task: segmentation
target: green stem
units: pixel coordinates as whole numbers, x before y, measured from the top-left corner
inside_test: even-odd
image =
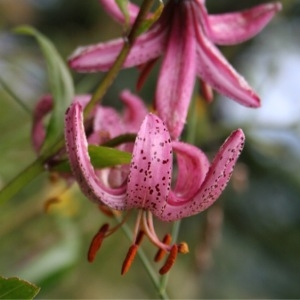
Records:
[[[15,100],[24,110],[25,111],[30,115],[31,115],[31,111],[30,110],[24,103],[12,90],[0,76],[0,83],[7,94],[9,94],[11,98]]]
[[[154,0],[145,0],[142,5],[140,9],[139,13],[137,17],[127,38],[124,39],[124,44],[122,49],[115,61],[113,65],[110,69],[106,74],[96,90],[93,94],[91,99],[85,108],[84,113],[84,118],[87,119],[93,109],[97,104],[103,97],[111,85],[121,69],[124,62],[126,58],[130,51],[132,45],[139,34],[139,29],[146,17],[153,4]]]
[[[19,191],[36,177],[41,174],[44,170],[43,161],[41,158],[39,158],[36,160],[24,170],[20,173],[9,183],[0,191],[0,204],[2,204],[11,198]]]
[[[86,107],[84,112],[85,120],[99,100],[103,97],[107,90],[113,82],[120,70],[126,58],[135,39],[139,33],[139,29],[147,15],[148,12],[153,4],[154,0],[144,0],[139,13],[124,45],[122,50],[111,69],[106,75],[93,95],[91,100]],[[53,156],[58,151],[64,146],[64,140],[62,137],[53,148],[45,153],[32,164],[28,167],[0,191],[0,204],[17,194],[23,187],[31,181],[44,170],[43,163]],[[7,91],[11,92],[2,80],[1,81],[2,84]],[[14,95],[10,93],[22,106],[22,102]]]

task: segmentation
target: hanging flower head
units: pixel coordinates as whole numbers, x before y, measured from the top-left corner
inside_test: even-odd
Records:
[[[145,66],[141,76],[142,81],[150,67],[159,56],[164,56],[157,84],[155,96],[155,107],[158,114],[166,124],[173,139],[177,139],[181,134],[186,118],[188,109],[194,86],[195,78],[199,77],[203,82],[204,91],[208,91],[211,87],[220,93],[229,97],[243,105],[250,107],[260,107],[260,99],[244,79],[234,70],[214,44],[229,45],[244,41],[254,36],[271,20],[275,13],[281,9],[281,4],[277,2],[260,5],[244,11],[217,15],[208,15],[204,0],[181,1],[169,0],[160,18],[149,31],[145,32],[137,38],[123,66],[125,68],[141,65]],[[112,65],[120,51],[125,41],[121,38],[109,42],[78,48],[69,60],[70,67],[78,71],[90,72],[108,70]],[[124,17],[113,0],[100,0],[104,8],[118,21],[123,22]],[[133,22],[139,9],[131,3],[128,7],[131,24]]]
[[[176,141],[172,141],[168,130],[160,118],[153,114],[147,114],[138,132],[132,152],[132,160],[128,172],[128,178],[117,187],[112,187],[104,183],[91,164],[87,148],[88,144],[86,137],[83,123],[82,106],[78,102],[72,104],[66,113],[65,134],[67,151],[74,176],[84,194],[91,200],[100,204],[104,204],[111,209],[124,210],[139,209],[138,218],[133,242],[123,266],[122,273],[127,271],[139,244],[141,235],[146,234],[153,244],[161,251],[171,253],[161,271],[161,275],[169,270],[178,252],[183,253],[187,252],[187,247],[185,243],[170,245],[170,237],[162,242],[156,235],[153,223],[153,215],[163,221],[173,221],[194,215],[206,209],[214,203],[225,188],[230,177],[237,159],[244,145],[244,135],[241,129],[234,131],[224,143],[217,154],[211,165],[203,152],[192,145]],[[91,261],[94,257],[95,250],[106,236],[110,235],[114,230],[105,225],[100,230],[93,241],[90,253]],[[173,161],[173,153],[176,154],[178,169],[177,181],[173,189],[171,185]]]

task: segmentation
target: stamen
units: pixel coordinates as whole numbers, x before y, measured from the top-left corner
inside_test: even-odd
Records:
[[[170,252],[171,248],[169,245],[165,244],[162,242],[160,240],[157,236],[153,225],[153,219],[152,214],[150,211],[146,211],[146,216],[144,213],[143,218],[143,227],[145,231],[145,233],[153,244],[158,247],[158,248],[163,249],[168,252],[169,250]]]
[[[213,91],[211,86],[205,82],[201,80],[200,79],[201,93],[204,99],[207,103],[211,103],[213,100],[214,94],[213,96]]]
[[[119,221],[121,223],[118,223],[115,227],[111,228],[108,232],[107,230],[105,237],[107,237],[111,235],[119,229],[127,220],[131,212],[132,211],[128,211],[124,217],[123,220]]]
[[[164,249],[159,248],[155,256],[154,261],[157,262],[159,262],[166,254],[168,252]],[[171,243],[172,238],[170,234],[166,234],[163,239],[162,242],[167,245],[170,245]]]
[[[44,205],[44,210],[47,214],[48,213],[50,208],[52,205],[57,204],[61,202],[61,199],[57,197],[53,197],[47,200],[46,201]]]
[[[160,274],[163,275],[167,273],[171,268],[174,264],[177,256],[178,251],[178,247],[176,244],[172,246],[170,253],[165,263],[159,271]]]
[[[141,73],[140,74],[137,81],[136,87],[137,91],[140,91],[144,84],[150,72],[153,68],[157,60],[157,58],[156,58],[140,66]]]
[[[182,254],[185,254],[189,253],[189,248],[187,243],[183,242],[182,242],[178,244],[178,252]]]
[[[142,230],[140,230],[136,238],[135,243],[135,244],[139,246],[141,243],[145,234],[146,233]]]
[[[110,208],[104,204],[99,204],[98,207],[101,212],[105,215],[109,217],[114,217],[116,215],[120,215],[120,212],[116,210],[114,210]]]
[[[131,245],[129,249],[125,259],[122,266],[121,275],[123,275],[128,272],[136,255],[138,249],[138,245],[134,244],[132,245]]]
[[[105,238],[105,235],[109,228],[109,226],[108,224],[104,224],[99,230],[93,238],[90,245],[88,252],[88,260],[89,262],[93,262],[95,258],[96,254],[101,246],[104,238]]]

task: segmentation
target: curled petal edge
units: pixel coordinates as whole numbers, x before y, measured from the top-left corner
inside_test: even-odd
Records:
[[[71,104],[71,105],[66,112],[65,125],[65,135],[67,152],[73,174],[78,183],[81,190],[89,199],[97,203],[103,203],[114,209],[123,210],[127,208],[124,205],[124,200],[126,193],[126,187],[125,185],[119,188],[113,189],[105,186],[97,176],[91,163],[88,151],[88,145],[84,129],[82,107],[79,102],[76,102]]]
[[[245,139],[244,132],[240,129],[239,129],[231,133],[231,134],[222,145],[214,159],[202,184],[194,197],[187,199],[181,199],[173,192],[171,192],[164,210],[159,218],[165,221],[174,221],[186,217],[200,213],[212,205],[218,198],[226,187],[234,168],[236,162],[243,148]]]
[[[281,10],[282,6],[280,2],[276,2],[272,3],[262,4],[241,12],[220,14],[218,15],[206,15],[203,11],[203,25],[206,33],[210,40],[219,45],[231,45],[243,42],[253,37],[261,31],[271,20],[277,12]]]

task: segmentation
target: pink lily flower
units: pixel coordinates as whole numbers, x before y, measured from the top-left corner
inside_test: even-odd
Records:
[[[199,149],[192,145],[177,141],[172,141],[168,130],[160,118],[153,114],[147,114],[138,132],[132,152],[132,159],[129,169],[128,179],[119,186],[114,188],[105,184],[99,176],[91,164],[87,149],[88,144],[83,125],[82,106],[78,103],[72,103],[66,114],[65,130],[66,146],[73,174],[84,194],[93,202],[106,204],[110,209],[123,210],[139,209],[138,217],[133,244],[124,263],[122,273],[126,272],[128,268],[128,263],[132,261],[132,252],[136,252],[140,240],[138,232],[142,232],[148,236],[152,243],[158,247],[160,251],[170,252],[169,262],[178,252],[183,253],[187,252],[187,247],[185,243],[174,245],[160,241],[155,232],[152,215],[163,221],[173,221],[197,214],[206,209],[214,203],[225,188],[231,175],[235,164],[243,147],[245,138],[241,129],[234,131],[224,143],[215,157],[211,165],[205,154]],[[173,152],[177,156],[178,174],[175,188],[171,188],[173,159]],[[107,227],[99,231],[102,239],[111,234]],[[167,261],[160,271],[161,275],[170,269],[165,266],[170,265]]]
[[[244,79],[232,67],[214,44],[231,45],[247,40],[257,34],[272,18],[281,8],[281,4],[277,2],[256,6],[245,11],[215,15],[208,15],[204,0],[178,1],[170,0],[165,7],[160,19],[154,24],[150,30],[144,33],[137,38],[123,66],[125,68],[141,65],[145,65],[145,73],[156,58],[163,56],[162,64],[158,80],[155,98],[155,107],[159,115],[166,124],[173,139],[178,139],[182,131],[186,119],[188,108],[192,94],[196,77],[201,78],[206,84],[222,94],[248,107],[260,107],[260,99]],[[120,38],[111,41],[79,48],[74,53],[69,59],[70,67],[76,70],[85,72],[106,71],[112,66],[124,43],[124,39]],[[124,17],[113,0],[99,0],[103,7],[119,22],[124,22]],[[132,23],[139,9],[131,3],[129,7],[130,22]]]
[[[119,135],[127,133],[132,133],[136,134],[144,118],[148,112],[147,108],[142,100],[128,90],[123,90],[120,94],[120,98],[125,106],[122,116],[114,108],[99,105],[93,110],[90,117],[93,118],[93,122],[92,127],[88,136],[88,140],[89,144],[100,145],[113,138]],[[45,118],[51,111],[53,107],[53,100],[51,95],[45,95],[38,101],[33,113],[33,124],[31,132],[31,139],[34,150],[39,153],[46,135],[46,130],[44,124]],[[84,108],[91,98],[91,95],[79,95],[74,97],[73,102],[79,102]],[[119,147],[126,151],[131,151],[133,146],[129,144]],[[61,160],[60,156],[56,159]]]

